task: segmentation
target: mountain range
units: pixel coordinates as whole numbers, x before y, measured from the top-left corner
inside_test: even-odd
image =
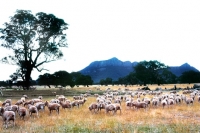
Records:
[[[95,61],[89,64],[90,65],[79,71],[79,72],[84,75],[90,75],[94,82],[94,83],[98,83],[101,79],[111,78],[114,80],[118,80],[118,78],[127,76],[129,73],[133,71],[133,67],[137,65],[138,63],[139,62],[135,62],[125,61],[126,62],[121,61],[115,57],[112,58],[107,60],[97,61]],[[177,76],[180,76],[183,72],[191,70],[198,71],[195,67],[191,66],[187,63],[182,64],[184,65],[178,66],[169,66],[169,70],[174,74]]]

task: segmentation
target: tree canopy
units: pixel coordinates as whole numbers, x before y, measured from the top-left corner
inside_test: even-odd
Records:
[[[18,66],[18,70],[19,74],[25,82],[26,89],[28,89],[30,84],[31,74],[32,70],[36,68],[39,72],[46,69],[41,66],[45,63],[48,63],[63,58],[63,52],[61,51],[63,47],[67,47],[65,30],[69,29],[68,28],[68,24],[62,19],[58,18],[52,14],[48,14],[40,12],[34,15],[28,10],[17,10],[14,16],[10,17],[10,21],[4,23],[4,28],[0,28],[0,38],[2,42],[1,46],[5,48],[13,51],[13,54],[4,57],[1,61],[5,63],[16,65]]]
[[[161,78],[161,73],[168,68],[166,65],[155,60],[153,61],[142,61],[137,64],[134,68],[134,70],[136,74],[137,79],[145,85],[146,85],[147,82],[151,84],[158,84],[158,85],[160,84],[162,79],[161,80],[162,76]]]

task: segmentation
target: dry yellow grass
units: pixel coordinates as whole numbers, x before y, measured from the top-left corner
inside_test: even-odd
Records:
[[[122,102],[122,114],[120,115],[118,111],[114,116],[110,114],[105,114],[105,111],[103,110],[97,114],[92,114],[88,109],[89,105],[93,102],[97,102],[95,97],[88,97],[87,101],[82,107],[78,108],[74,107],[71,111],[69,110],[60,108],[60,113],[58,116],[55,111],[50,116],[47,107],[44,112],[39,112],[39,118],[35,117],[35,116],[31,118],[27,116],[24,121],[19,119],[18,113],[16,116],[16,126],[14,127],[9,126],[9,129],[0,128],[0,132],[22,133],[29,132],[27,133],[34,132],[87,132],[122,132],[126,133],[133,132],[137,133],[138,132],[195,132],[200,131],[199,127],[200,125],[200,110],[199,108],[200,104],[196,100],[193,106],[187,106],[184,102],[180,105],[174,105],[168,108],[161,108],[163,107],[153,108],[151,107],[146,111],[142,109],[138,110],[132,109],[127,109],[124,102]],[[120,86],[109,86],[113,89],[118,89]],[[134,88],[126,87],[132,89],[137,89],[138,86],[133,86]],[[183,89],[183,86],[186,88],[189,85],[180,85]],[[171,88],[175,85],[170,85],[172,86],[167,86],[167,88]],[[50,98],[46,98],[43,101],[52,99]],[[17,101],[17,99],[13,99],[13,103]],[[66,97],[71,100],[72,100],[72,97]],[[101,89],[105,89],[107,87],[101,87]],[[154,86],[150,86],[153,88],[158,86]],[[85,90],[89,90],[86,87]]]

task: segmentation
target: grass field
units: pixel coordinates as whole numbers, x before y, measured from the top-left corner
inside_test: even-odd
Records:
[[[200,104],[196,99],[193,105],[189,105],[189,106],[184,103],[180,105],[173,105],[169,107],[163,109],[162,107],[154,108],[151,107],[146,111],[142,109],[138,110],[132,109],[127,109],[124,100],[122,103],[122,115],[118,111],[116,115],[106,114],[104,110],[96,114],[92,114],[88,109],[89,105],[93,102],[96,102],[96,98],[93,96],[89,96],[85,104],[79,108],[74,108],[70,110],[60,108],[60,113],[59,115],[54,111],[50,116],[47,107],[44,112],[39,112],[39,119],[35,115],[32,117],[27,116],[24,121],[19,119],[18,113],[16,116],[16,123],[15,128],[9,125],[8,129],[0,128],[0,132],[19,133],[34,133],[42,133],[46,132],[49,133],[66,132],[79,133],[77,132],[84,133],[92,132],[99,133],[149,133],[191,133],[195,133],[200,131]],[[93,93],[97,93],[95,86],[88,88],[84,87],[74,88],[73,90],[77,95],[86,91],[90,89]],[[124,86],[100,86],[102,91],[109,87],[112,89],[125,88]],[[176,87],[186,88],[193,86],[192,84],[178,85],[177,83]],[[43,101],[48,101],[51,99],[56,97],[54,96],[45,96]],[[167,85],[165,86],[159,86],[164,89],[165,87],[170,89],[174,87],[174,85]],[[137,90],[139,86],[133,86],[131,87],[126,87],[132,90]],[[13,99],[14,104],[18,99],[18,97],[8,97]],[[153,85],[148,88],[154,89],[158,87],[157,85]],[[37,91],[38,95],[41,95],[45,93],[43,90],[43,92]],[[55,89],[47,90],[45,91],[55,91],[60,92]],[[7,98],[5,97],[1,97],[0,100],[3,101]],[[66,96],[68,99],[73,100],[71,96]],[[182,90],[177,93],[182,94]],[[167,91],[163,93],[170,94]],[[27,92],[27,96],[28,95],[32,94]],[[145,96],[150,98],[153,96]],[[25,92],[21,91],[20,94]],[[66,92],[62,90],[62,92]],[[6,94],[6,90],[4,93]],[[12,96],[17,94],[17,93]]]

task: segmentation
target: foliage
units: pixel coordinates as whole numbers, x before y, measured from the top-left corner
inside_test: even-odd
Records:
[[[113,84],[113,82],[112,78],[107,77],[106,79],[101,79],[100,82],[101,85],[106,85]]]
[[[199,83],[200,81],[200,72],[198,72],[191,70],[192,71],[187,71],[183,73],[182,74],[179,78],[180,83],[190,83],[188,84],[193,83]]]
[[[17,10],[14,16],[10,17],[10,22],[4,23],[4,28],[0,28],[0,39],[4,42],[0,45],[5,48],[13,51],[13,54],[7,56],[2,59],[2,62],[10,64],[17,65],[19,72],[21,76],[22,80],[24,80],[26,84],[26,89],[28,89],[30,85],[31,75],[32,69],[36,69],[39,71],[46,70],[41,66],[45,63],[48,63],[59,59],[63,57],[63,54],[61,50],[62,47],[67,47],[66,38],[66,34],[63,32],[67,29],[68,24],[62,19],[58,18],[52,14],[48,14],[41,12],[37,13],[35,16],[28,10]]]
[[[161,72],[162,73],[165,69],[166,71],[167,67],[166,65],[155,60],[153,61],[142,61],[137,64],[134,68],[134,70],[136,74],[137,79],[145,85],[148,83],[152,84],[156,84],[160,85],[160,84],[162,80]]]
[[[76,85],[82,85],[86,86],[94,84],[93,83],[93,82],[90,76],[88,75],[82,75],[81,73],[77,72],[67,73],[69,72],[63,71],[58,71],[52,74],[46,73],[43,75],[39,75],[39,78],[37,80],[39,85],[46,85],[50,87],[50,85],[54,85],[56,86],[60,85],[64,87],[66,87],[68,85],[72,87],[74,87]]]

